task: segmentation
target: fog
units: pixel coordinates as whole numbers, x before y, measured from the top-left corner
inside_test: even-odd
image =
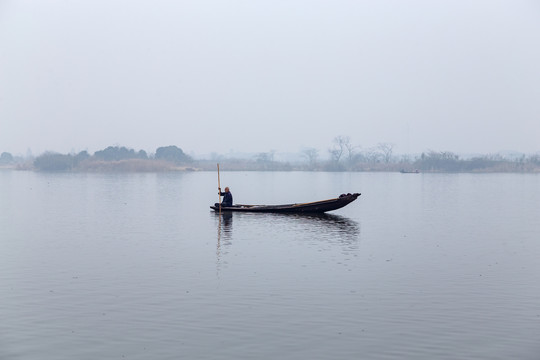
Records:
[[[278,151],[299,152],[304,148],[328,149],[337,135],[349,136],[354,145],[368,147],[381,142],[394,143],[396,153],[416,153],[431,149],[470,153],[491,153],[509,149],[529,153],[540,151],[540,4],[536,1],[308,1],[132,1],[4,0],[0,2],[0,151],[19,153],[51,151],[66,152],[86,150],[92,152],[114,144],[153,152],[157,147],[174,144],[189,153]]]

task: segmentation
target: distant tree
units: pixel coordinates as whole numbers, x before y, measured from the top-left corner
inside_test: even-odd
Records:
[[[89,153],[85,150],[80,152],[76,155],[73,158],[73,162],[75,167],[76,166],[81,162],[89,158],[91,158],[90,157]]]
[[[411,156],[408,154],[403,154],[400,159],[400,163],[411,163]]]
[[[364,151],[363,151],[361,155],[364,161],[370,163],[374,164],[375,163],[379,163],[381,160],[381,153],[375,148],[369,148]]]
[[[94,157],[101,160],[110,161],[114,161],[138,158],[134,150],[123,147],[114,146],[110,146],[106,148],[106,149],[94,152]]]
[[[161,147],[156,150],[155,159],[164,160],[179,164],[180,163],[187,163],[192,161],[191,157],[183,152],[179,147],[172,145],[171,146]]]
[[[347,144],[351,143],[349,137],[339,136],[337,136],[333,141],[333,146],[329,151],[331,158],[332,162],[339,163],[340,160],[347,147]]]
[[[257,163],[265,170],[269,170],[273,169],[274,162],[275,150],[270,150],[272,151],[258,153],[255,158]]]
[[[540,152],[539,154],[535,154],[530,156],[529,159],[530,162],[534,164],[540,164]]]
[[[485,169],[491,167],[495,166],[497,163],[501,163],[503,161],[500,161],[494,160],[487,156],[482,157],[478,156],[479,157],[474,157],[466,161],[462,161],[462,163],[460,167],[461,168],[466,171],[476,171]]]
[[[462,169],[464,163],[459,161],[459,156],[453,153],[448,151],[442,152],[438,152],[430,150],[427,154],[423,152],[419,160],[415,163],[417,167],[423,170],[434,171],[448,171],[453,172],[458,171]]]
[[[391,161],[392,157],[393,149],[394,145],[389,143],[378,143],[377,148],[380,152],[382,156],[382,158],[385,163],[389,163]]]
[[[0,164],[9,164],[13,162],[14,160],[14,159],[11,153],[5,152],[3,152],[0,156]]]
[[[34,166],[37,170],[44,171],[62,171],[71,170],[73,166],[73,158],[71,155],[67,155],[49,152],[47,152],[42,155],[38,156],[34,161]]]
[[[318,158],[318,150],[314,148],[309,148],[302,150],[302,154],[307,160],[310,168],[312,169],[316,167]]]
[[[356,149],[360,147],[356,146],[355,146],[351,143],[349,138],[347,137],[344,145],[347,153],[347,161],[349,165],[349,166],[353,165],[355,157],[356,157]]]
[[[148,155],[146,151],[142,150],[140,150],[137,154],[137,158],[142,159],[148,159]]]

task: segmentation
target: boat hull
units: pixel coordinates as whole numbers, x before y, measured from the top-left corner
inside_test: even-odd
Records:
[[[337,198],[307,203],[301,203],[278,205],[243,205],[239,204],[228,207],[221,207],[221,211],[252,212],[283,213],[322,213],[339,209],[356,200],[361,194],[359,193],[352,194],[344,194]],[[214,205],[209,207],[216,211],[220,211],[219,207]]]

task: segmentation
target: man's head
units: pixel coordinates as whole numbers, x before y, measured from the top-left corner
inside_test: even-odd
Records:
[[[225,187],[225,192],[229,192],[229,187]]]

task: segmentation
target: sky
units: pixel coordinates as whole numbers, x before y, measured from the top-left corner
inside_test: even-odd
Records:
[[[159,146],[177,145],[189,154],[249,152],[300,152],[311,147],[326,153],[337,136],[347,136],[358,149],[366,149],[381,143],[393,144],[395,153],[412,154],[430,150],[485,154],[511,150],[527,153],[540,152],[540,1],[511,0],[439,1],[428,0],[332,1],[304,0],[145,0],[0,0],[0,150],[22,155],[30,153],[95,151],[114,145],[152,152]]]

